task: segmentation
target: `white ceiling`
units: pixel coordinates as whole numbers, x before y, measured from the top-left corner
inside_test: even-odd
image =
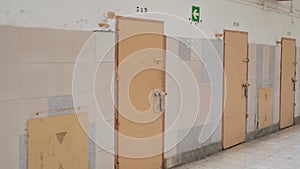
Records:
[[[294,0],[294,7],[299,10],[300,10],[300,0]]]
[[[295,9],[300,10],[300,0],[294,0],[294,5]],[[290,2],[288,1],[283,1],[278,3],[285,4],[287,6],[291,5],[290,4]]]

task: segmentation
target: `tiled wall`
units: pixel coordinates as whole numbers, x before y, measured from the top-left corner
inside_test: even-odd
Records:
[[[113,128],[114,124],[113,84],[114,74],[114,46],[115,34],[111,32],[100,32],[96,33],[76,31],[69,31],[45,29],[20,28],[5,26],[0,26],[0,120],[0,137],[4,138],[0,143],[0,168],[27,169],[27,119],[54,116],[72,113],[76,111],[88,111],[90,116],[89,133],[91,137],[89,143],[89,153],[90,169],[109,169],[114,167],[114,156],[106,150],[114,152],[114,133],[106,131],[104,121]],[[167,37],[167,82],[166,118],[165,125],[168,130],[165,139],[166,158],[185,152],[191,151],[221,141],[221,128],[223,81],[223,40],[211,40],[173,37]],[[279,122],[279,89],[280,67],[280,47],[256,44],[249,44],[249,81],[251,85],[249,89],[247,132],[257,130],[257,93],[259,88],[272,86],[274,90],[273,99],[273,125]],[[192,104],[198,101],[189,96],[194,92],[199,93],[199,110],[195,113]],[[185,68],[189,70],[194,79],[188,79],[183,72]],[[296,95],[296,103],[300,98],[300,84],[298,80]],[[296,105],[295,116],[300,116],[299,104]],[[186,119],[193,118],[194,123],[186,125]],[[300,79],[300,66],[297,66],[297,79]],[[107,150],[96,144],[105,142]],[[181,109],[180,105],[183,100],[188,106]],[[300,63],[300,48],[298,48],[297,59]],[[180,93],[190,88],[187,94]],[[197,90],[193,88],[193,84],[197,86]]]
[[[216,143],[221,141],[222,94],[222,72],[223,42],[219,40],[211,40],[184,38],[168,37],[167,42],[167,52],[170,52],[167,56],[167,72],[172,72],[173,78],[167,76],[167,90],[168,94],[167,98],[166,119],[166,129],[170,129],[172,131],[166,134],[166,150],[171,147],[174,143],[177,143],[173,149],[165,154],[165,158],[193,150]],[[199,108],[194,116],[193,112],[194,111],[192,102],[198,98],[194,97],[182,97],[186,93],[185,89],[198,93],[199,98]],[[188,79],[183,66],[184,64],[189,70],[194,79]],[[182,105],[187,103],[187,107],[181,109],[178,105]],[[187,120],[191,118],[195,119],[191,125]],[[214,76],[216,80],[213,86],[211,76]],[[197,89],[192,88],[196,84]],[[184,120],[177,119],[176,118],[180,117]],[[169,125],[172,124],[175,123],[175,126]],[[176,58],[175,61],[171,58]],[[219,74],[213,74],[217,72]]]
[[[88,68],[96,68],[97,62],[96,36],[91,37],[93,32],[55,30],[47,29],[21,28],[6,26],[0,26],[0,108],[1,130],[0,135],[2,139],[0,146],[0,168],[23,169],[27,169],[27,121],[28,119],[68,114],[74,112],[74,101],[72,95],[72,86],[73,74],[76,60],[85,64],[77,64],[77,66],[83,69]],[[98,151],[94,143],[91,139],[98,137],[96,130],[97,124],[95,118],[90,118],[96,116],[97,109],[83,98],[76,100],[77,106],[81,108],[80,111],[88,111],[90,115],[89,134],[90,138],[89,145],[89,153],[90,169],[95,168],[100,168],[96,160],[102,157],[98,162],[102,165],[109,163],[107,159],[108,155]],[[112,73],[113,63],[105,63],[112,66],[106,67],[104,71]],[[83,71],[77,77],[87,81],[85,73],[90,73]],[[85,92],[89,86],[80,85],[77,87]],[[103,85],[98,95],[103,95],[105,90]],[[106,165],[101,168],[109,168]],[[80,53],[80,60],[77,59]]]
[[[260,88],[271,87],[273,88],[273,105],[272,103],[273,109],[273,124],[279,124],[279,95],[280,87],[279,89],[280,81],[280,64],[281,50],[280,46],[272,46],[260,44],[249,44],[249,58],[248,79],[250,84],[249,88],[248,107],[247,132],[251,132],[257,129],[257,119],[258,111],[257,107],[258,103],[258,91]]]

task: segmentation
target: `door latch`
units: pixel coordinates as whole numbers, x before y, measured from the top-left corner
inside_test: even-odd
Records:
[[[245,83],[243,83],[242,86],[244,90],[244,95],[247,99],[248,95],[248,87],[251,85],[247,82]]]
[[[154,61],[158,64],[163,61],[163,58],[155,58]]]
[[[154,113],[161,113],[165,111],[165,97],[167,94],[167,93],[156,90],[155,92],[154,90],[154,98],[153,105]]]
[[[299,81],[294,78],[290,79],[292,80],[293,84],[294,91],[296,91],[296,82]]]

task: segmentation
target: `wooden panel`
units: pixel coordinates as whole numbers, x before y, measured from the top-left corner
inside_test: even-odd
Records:
[[[258,128],[261,129],[268,127],[272,125],[272,118],[273,98],[273,88],[260,88],[258,92]]]
[[[117,149],[116,168],[125,169],[137,169],[142,168],[146,169],[163,168],[163,142],[164,120],[164,112],[157,112],[157,100],[152,93],[155,91],[165,92],[165,76],[164,72],[165,64],[165,56],[164,51],[165,47],[164,26],[163,22],[138,19],[118,17],[117,22],[118,37],[117,56],[118,76],[117,93],[118,107],[116,123],[116,128],[119,133],[117,136]],[[157,139],[147,141],[147,138],[158,136]],[[142,138],[146,141],[138,141]]]
[[[247,92],[247,88],[243,86],[248,84],[247,79],[248,53],[248,34],[243,32],[225,31],[224,36],[224,96],[223,101],[224,105],[223,110],[223,148],[225,149],[231,147],[245,141],[245,137],[246,129],[246,114]]]
[[[87,131],[88,119],[88,113],[83,113],[81,114],[76,114],[61,116],[52,117],[37,119],[33,119],[28,121],[28,169],[88,169],[88,137],[85,131]]]
[[[282,46],[281,67],[281,82],[280,103],[280,129],[285,128],[290,126],[294,124],[294,112],[295,104],[294,106],[295,100],[295,85],[296,63],[296,40],[283,38],[282,41]]]

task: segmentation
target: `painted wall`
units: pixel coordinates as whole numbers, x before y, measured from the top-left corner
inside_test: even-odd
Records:
[[[103,15],[109,11],[113,11],[118,15],[139,15],[136,11],[136,6],[147,7],[149,13],[138,16],[146,18],[163,19],[166,25],[166,34],[176,36],[183,36],[215,39],[215,33],[220,33],[225,29],[243,30],[249,32],[249,38],[251,43],[258,43],[275,45],[275,42],[283,36],[287,36],[288,31],[294,38],[300,39],[300,19],[294,18],[287,16],[266,11],[262,9],[235,2],[231,0],[226,0],[222,1],[218,0],[203,1],[189,0],[184,1],[176,0],[158,1],[160,0],[146,1],[142,2],[137,0],[132,0],[122,3],[118,1],[92,0],[87,1],[81,0],[75,1],[68,0],[58,1],[60,0],[45,1],[27,0],[29,1],[12,0],[8,1],[2,0],[0,3],[0,24],[30,27],[36,27],[83,30],[92,30],[99,29],[98,23],[105,19]],[[189,24],[188,19],[190,17],[192,5],[197,5],[201,7],[201,18],[204,22],[194,27],[203,31],[203,35]],[[234,27],[232,22],[239,22],[239,27]],[[294,7],[298,8],[299,3],[297,0]],[[300,40],[297,45],[300,46]],[[156,13],[155,15],[150,13]]]

